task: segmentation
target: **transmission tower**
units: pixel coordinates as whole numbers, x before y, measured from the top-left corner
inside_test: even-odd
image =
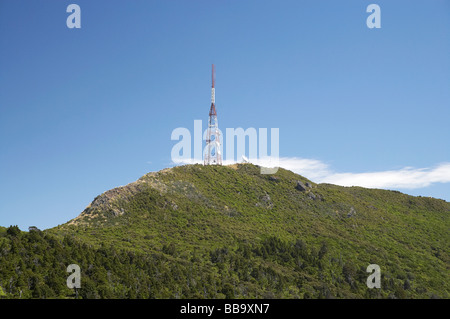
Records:
[[[206,145],[204,157],[204,165],[222,165],[220,134],[218,126],[217,115],[215,104],[215,68],[213,63],[212,68],[212,78],[211,101],[211,105],[209,114],[208,127],[207,132]]]

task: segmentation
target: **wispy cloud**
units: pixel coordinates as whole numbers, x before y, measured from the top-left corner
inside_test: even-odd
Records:
[[[427,187],[436,183],[450,183],[450,163],[443,163],[431,168],[417,168],[407,167],[397,170],[362,173],[335,173],[325,177],[322,182],[332,183],[344,186],[359,186],[371,188],[391,188],[414,189]]]
[[[436,183],[450,183],[450,162],[445,162],[433,167],[422,168],[406,167],[400,169],[359,173],[346,172],[344,173],[335,172],[329,165],[319,160],[293,157],[281,157],[278,162],[280,167],[290,170],[311,180],[318,183],[329,183],[344,186],[360,186],[368,188],[373,188],[394,189],[398,188],[403,189],[415,189],[427,187]],[[273,162],[266,158],[252,161],[254,164],[271,167]],[[176,164],[187,164],[202,163],[201,160],[192,159],[177,162]],[[222,164],[226,165],[236,163],[236,161],[231,161],[227,160]]]
[[[349,172],[341,173],[333,171],[328,164],[318,160],[297,158],[280,158],[280,167],[282,167],[304,176],[316,182],[323,183],[328,183],[346,186],[360,186],[370,188],[391,188],[414,189],[426,187],[436,183],[450,183],[450,162],[442,163],[433,167],[421,168],[406,167],[396,170],[377,171],[371,172],[355,173]]]

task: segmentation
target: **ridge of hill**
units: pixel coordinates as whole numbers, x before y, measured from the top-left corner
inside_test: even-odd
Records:
[[[19,297],[20,291],[29,298],[52,297],[73,297],[73,292],[64,286],[67,275],[64,267],[75,262],[84,270],[84,286],[80,290],[80,296],[86,298],[392,298],[449,298],[449,221],[450,203],[438,199],[409,196],[396,191],[316,184],[281,167],[275,175],[260,174],[260,167],[250,164],[237,164],[228,166],[185,165],[147,174],[131,184],[110,190],[100,195],[78,216],[67,223],[45,231],[15,234],[0,233],[0,265],[0,286],[8,297]],[[366,285],[368,264],[378,264],[381,270],[381,289],[369,289]],[[28,283],[34,277],[41,290]]]

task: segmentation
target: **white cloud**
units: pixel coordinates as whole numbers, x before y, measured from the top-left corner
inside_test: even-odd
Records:
[[[328,165],[318,160],[312,159],[308,159],[292,157],[279,157],[279,167],[289,170],[306,177],[311,180],[316,181],[320,180],[333,173],[329,169]],[[271,163],[268,158],[255,160],[255,164],[263,166],[272,167]]]
[[[312,159],[290,158],[280,158],[280,166],[287,169],[304,176],[318,183],[329,183],[344,186],[360,186],[368,188],[391,188],[414,189],[426,187],[436,183],[450,183],[450,162],[443,163],[431,168],[418,168],[406,167],[396,170],[378,171],[374,172],[356,173],[346,172],[348,173],[339,173],[332,171],[328,165],[320,161]]]
[[[339,173],[332,170],[329,165],[319,160],[293,157],[281,157],[279,160],[279,166],[292,171],[318,183],[329,183],[344,186],[359,186],[369,188],[375,188],[394,189],[398,188],[405,189],[416,189],[426,187],[436,183],[450,183],[450,162],[446,162],[430,168],[418,168],[406,167],[396,170],[360,173]],[[272,167],[272,162],[267,158],[251,161],[255,164],[263,166]],[[187,164],[202,163],[202,160],[183,160],[175,164]],[[226,160],[223,164],[228,165],[237,162]]]
[[[432,168],[415,168],[407,167],[397,170],[362,173],[335,173],[325,177],[321,182],[325,182],[345,186],[360,186],[370,188],[391,188],[414,189],[426,187],[436,183],[450,183],[450,163],[443,163]]]

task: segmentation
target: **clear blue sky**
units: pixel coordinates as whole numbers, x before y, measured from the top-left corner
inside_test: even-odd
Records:
[[[159,170],[172,165],[170,155],[174,142],[170,138],[172,130],[178,127],[193,129],[194,118],[206,122],[210,101],[210,70],[212,62],[217,66],[216,100],[220,127],[280,128],[280,157],[315,159],[324,164],[334,173],[358,173],[402,170],[406,167],[431,170],[441,164],[450,162],[450,2],[442,0],[424,1],[263,1],[259,0],[209,1],[165,1],[1,0],[0,5],[0,226],[18,225],[22,230],[33,224],[43,229],[53,227],[74,218],[98,195],[107,190],[133,181],[148,172]],[[450,201],[450,182],[434,182],[428,187],[399,189],[409,194],[438,197]],[[381,6],[381,29],[368,29],[366,8],[371,2]],[[74,2],[81,7],[81,29],[68,29],[66,7]]]

